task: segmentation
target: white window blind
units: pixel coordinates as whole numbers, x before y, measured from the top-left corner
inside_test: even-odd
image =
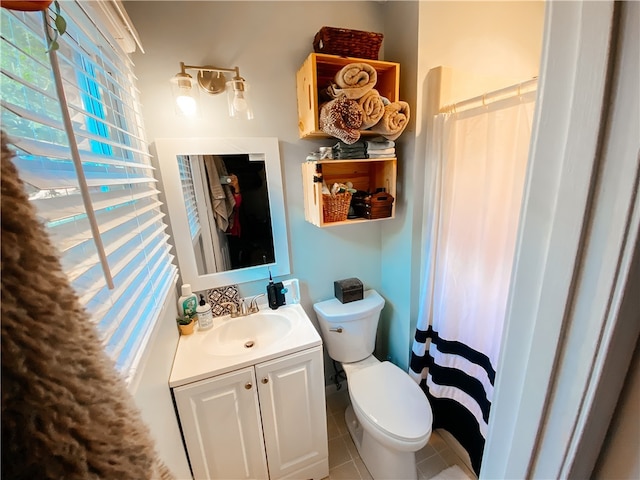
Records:
[[[177,156],[180,179],[186,208],[190,234],[192,241],[199,235],[201,227],[198,214],[195,188],[193,183],[192,164],[191,157],[183,155]]]
[[[14,161],[27,188],[29,196],[60,254],[63,269],[94,322],[109,354],[125,378],[131,377],[177,276],[169,245],[146,141],[131,62],[112,39],[95,24],[77,2],[60,2],[69,30],[57,40],[60,46],[57,54],[68,111],[73,127],[72,141],[76,141],[97,223],[115,288],[108,288],[92,234],[71,155],[70,138],[65,130],[44,34],[43,18],[41,12],[17,12],[1,9],[1,68],[2,128],[10,137],[17,155]]]

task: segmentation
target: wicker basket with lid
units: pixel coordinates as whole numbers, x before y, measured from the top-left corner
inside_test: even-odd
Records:
[[[315,53],[321,53],[340,56],[377,60],[379,51],[383,40],[383,34],[379,33],[324,26],[316,33],[313,43]]]

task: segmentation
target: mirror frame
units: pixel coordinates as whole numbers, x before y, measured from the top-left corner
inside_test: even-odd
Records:
[[[229,285],[269,279],[269,269],[274,277],[290,274],[290,265],[283,183],[281,169],[278,139],[274,137],[248,137],[228,138],[198,137],[196,138],[159,138],[155,140],[155,147],[165,199],[182,282],[191,285],[193,291],[200,291]],[[274,263],[202,275],[198,273],[195,255],[190,235],[177,235],[176,232],[189,232],[187,213],[181,185],[177,159],[177,155],[236,155],[239,154],[264,154],[275,258]]]

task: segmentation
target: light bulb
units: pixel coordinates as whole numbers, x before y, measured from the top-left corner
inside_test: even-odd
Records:
[[[194,80],[190,75],[183,73],[179,73],[171,79],[172,90],[176,112],[178,115],[188,117],[194,117],[197,115],[198,105],[198,89],[194,87]]]
[[[243,79],[237,78],[227,82],[227,96],[228,100],[229,114],[232,118],[239,119],[249,120],[253,119],[253,113],[250,100],[249,91],[249,86]]]
[[[233,102],[233,106],[236,111],[241,112],[246,112],[248,108],[248,104],[244,96],[242,91],[236,91],[234,97]]]
[[[176,102],[180,110],[184,115],[188,117],[192,117],[196,115],[197,109],[197,102],[192,96],[188,95],[181,95],[176,98]]]

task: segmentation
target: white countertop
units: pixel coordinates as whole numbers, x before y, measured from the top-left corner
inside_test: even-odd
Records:
[[[262,314],[269,315],[271,311],[288,317],[292,323],[292,327],[289,333],[272,344],[261,346],[255,349],[247,349],[237,355],[216,354],[210,347],[215,330],[228,321],[240,322],[252,316],[232,318],[226,316],[214,318],[214,327],[205,331],[198,331],[197,327],[193,334],[180,337],[168,385],[173,388],[239,369],[316,346],[322,345],[322,339],[301,305],[297,303],[280,307],[276,310],[270,310],[265,302],[260,307],[261,312],[252,315],[258,316]]]

